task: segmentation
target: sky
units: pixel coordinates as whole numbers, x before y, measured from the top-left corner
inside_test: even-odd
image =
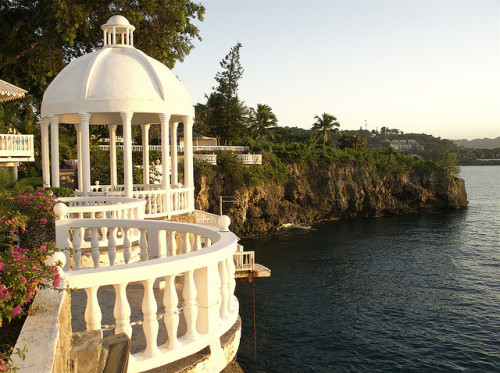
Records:
[[[425,133],[448,139],[469,139],[500,136],[500,0],[474,1],[434,0],[365,1],[353,0],[294,1],[290,0],[266,1],[200,1],[206,9],[204,22],[196,22],[203,41],[194,41],[195,49],[173,69],[191,96],[193,103],[206,102],[204,95],[209,93],[216,84],[214,77],[221,68],[219,63],[237,42],[241,42],[240,59],[244,72],[237,95],[250,107],[255,107],[257,103],[270,105],[277,117],[279,125],[311,128],[315,116],[325,112],[336,116],[342,129],[353,130],[362,127],[371,130],[383,127],[396,128],[407,133]]]

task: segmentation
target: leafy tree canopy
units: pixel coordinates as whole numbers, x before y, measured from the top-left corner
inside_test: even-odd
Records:
[[[37,0],[0,0],[0,77],[29,91],[34,99],[34,107],[38,108],[46,87],[63,67],[73,59],[96,49],[102,45],[102,34],[101,27],[111,15],[122,14],[136,27],[136,33],[140,36],[135,39],[135,47],[172,68],[176,61],[182,61],[194,46],[192,42],[196,38],[200,39],[199,30],[192,21],[197,20],[202,21],[205,9],[202,5],[188,0],[138,0],[134,1],[120,0]]]

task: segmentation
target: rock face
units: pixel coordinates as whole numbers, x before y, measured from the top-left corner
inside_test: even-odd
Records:
[[[271,182],[257,187],[236,189],[216,177],[210,181],[203,175],[196,175],[196,209],[218,213],[218,199],[220,195],[236,195],[242,203],[224,205],[224,212],[230,216],[232,221],[231,230],[241,237],[263,234],[274,231],[284,224],[310,224],[324,220],[333,220],[346,217],[365,216],[377,217],[387,215],[427,212],[435,212],[465,208],[468,203],[463,179],[450,177],[444,172],[417,173],[398,175],[379,172],[366,165],[352,164],[348,165],[334,165],[305,169],[296,165],[290,165],[288,181],[284,184],[280,185]]]

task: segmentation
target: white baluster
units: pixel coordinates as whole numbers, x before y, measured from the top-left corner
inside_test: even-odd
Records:
[[[81,231],[80,228],[73,228],[73,240],[72,244],[74,251],[75,269],[80,269],[81,267],[81,239],[80,235]]]
[[[193,275],[193,271],[184,272],[184,286],[183,290],[184,306],[184,314],[186,321],[187,327],[187,331],[185,337],[189,340],[193,340],[198,339],[199,335],[196,329],[196,322],[198,311],[197,307],[196,300],[197,293]]]
[[[131,249],[130,232],[130,228],[123,228],[123,232],[124,240],[123,244],[124,250],[124,255],[125,263],[129,263],[131,256]]]
[[[99,266],[99,260],[100,256],[99,245],[98,232],[98,228],[96,227],[92,227],[91,230],[91,244],[92,256],[94,267],[94,268],[98,268]]]
[[[101,324],[102,316],[100,307],[98,302],[97,293],[99,287],[93,287],[89,288],[85,288],[87,296],[87,302],[85,312],[86,330],[101,330]]]
[[[142,281],[144,289],[144,295],[142,305],[142,311],[144,319],[143,328],[147,346],[144,352],[146,356],[151,357],[159,354],[157,343],[158,329],[159,328],[157,318],[157,306],[153,290],[155,279],[150,279]]]
[[[220,315],[221,319],[226,319],[228,316],[228,308],[229,286],[229,281],[227,268],[225,259],[219,262],[219,273],[221,281],[221,304]]]
[[[116,245],[117,231],[117,227],[109,227],[108,251],[108,254],[110,266],[114,266],[115,265],[116,253]]]
[[[190,235],[188,232],[184,232],[183,235],[183,240],[182,253],[184,253],[186,254],[191,252],[192,250],[190,239]]]
[[[127,299],[126,291],[126,287],[128,283],[124,283],[120,284],[114,284],[115,294],[115,299],[114,314],[116,325],[115,334],[125,333],[130,339],[132,335],[132,328],[130,324],[130,317],[131,311],[130,306]]]
[[[219,320],[218,324],[222,324],[221,311],[222,313],[222,298],[223,300],[222,293],[222,282],[220,274],[220,270],[218,267],[218,272],[216,278],[217,298],[219,313],[218,311],[218,316]]]
[[[211,240],[210,238],[206,238],[206,243],[205,248],[209,248],[207,247],[211,246]]]
[[[168,242],[168,245],[167,256],[171,255],[174,256],[177,254],[177,247],[175,231],[171,231],[170,234],[170,238]]]
[[[148,243],[146,235],[147,230],[145,228],[141,228],[140,231],[140,257],[141,261],[146,261],[148,258]]]
[[[197,235],[196,233],[195,238],[194,247],[194,251],[198,251],[202,249],[201,243],[201,239],[200,235]]]
[[[234,292],[236,287],[235,272],[235,268],[233,260],[233,256],[228,257],[226,260],[229,280],[228,308],[229,313],[230,312],[234,311],[237,304],[235,300]]]
[[[165,285],[163,298],[163,302],[165,309],[164,323],[167,330],[168,336],[168,340],[166,344],[166,348],[172,349],[176,348],[179,344],[177,337],[177,333],[178,329],[179,321],[178,298],[175,286],[175,275],[165,276]]]

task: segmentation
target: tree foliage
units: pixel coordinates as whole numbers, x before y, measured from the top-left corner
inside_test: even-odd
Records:
[[[331,138],[330,132],[340,126],[339,122],[338,122],[336,117],[328,113],[324,113],[320,116],[316,115],[315,117],[316,121],[313,125],[312,130],[318,132],[319,136],[323,141],[324,146]]]
[[[206,104],[199,104],[195,106],[196,114],[195,130],[205,134],[215,136],[222,144],[226,144],[231,140],[238,138],[246,132],[247,109],[243,102],[238,97],[238,84],[243,74],[244,70],[240,62],[240,53],[241,43],[237,43],[229,52],[220,63],[222,70],[216,74],[215,79],[218,84],[209,95],[205,95],[207,100]]]
[[[111,15],[120,14],[126,17],[136,28],[135,46],[154,58],[159,60],[172,68],[176,61],[182,61],[194,46],[192,42],[196,38],[200,39],[199,30],[192,22],[197,19],[202,22],[205,9],[202,5],[186,0],[139,0],[131,2],[124,0],[90,0],[86,1],[72,0],[19,0],[15,1],[0,0],[0,77],[28,90],[38,105],[47,86],[62,68],[73,59],[96,49],[102,45],[102,32],[100,28]]]
[[[269,136],[273,137],[272,133],[270,133],[270,129],[275,127],[279,124],[276,115],[272,111],[271,107],[267,105],[263,104],[257,104],[256,109],[251,108],[250,115],[250,130],[257,140],[262,140]]]
[[[359,134],[351,134],[343,133],[339,139],[339,146],[341,149],[350,148],[357,150],[359,150],[365,147],[367,143],[366,136]]]

